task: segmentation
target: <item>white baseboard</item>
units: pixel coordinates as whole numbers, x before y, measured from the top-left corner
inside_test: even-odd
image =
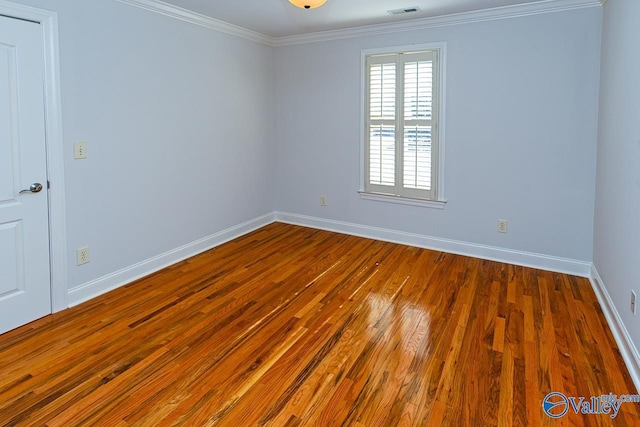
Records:
[[[282,212],[274,212],[248,221],[128,267],[68,290],[69,307],[74,306],[178,262],[241,236],[275,221],[320,229],[369,238],[485,259],[559,272],[585,277],[591,277],[591,264],[581,261],[495,247],[393,230]]]
[[[606,287],[595,266],[591,265],[590,281],[597,297],[610,329],[631,376],[637,390],[635,391],[640,391],[640,354],[623,322],[619,313],[608,292]],[[622,390],[618,393],[624,393]]]
[[[68,291],[69,308],[117,288],[183,260],[215,247],[269,224],[274,222],[274,214],[270,213],[263,216],[256,218],[206,237],[159,255],[92,281],[73,288]]]
[[[636,387],[640,392],[640,355],[629,334],[602,280],[593,264],[581,261],[458,241],[375,227],[283,212],[274,212],[248,221],[100,278],[69,290],[68,295],[69,307],[74,306],[171,265],[215,247],[276,221],[368,238],[502,262],[570,274],[589,278],[607,321]]]
[[[275,212],[275,221],[331,231],[395,243],[430,249],[484,259],[502,262],[585,277],[590,277],[590,262],[575,260],[484,245],[411,233],[332,220],[283,212]]]
[[[640,392],[640,355],[629,334],[604,284],[593,263],[495,247],[392,230],[283,212],[275,212],[275,221],[331,231],[368,238],[469,256],[563,273],[589,278],[600,305],[636,388]]]

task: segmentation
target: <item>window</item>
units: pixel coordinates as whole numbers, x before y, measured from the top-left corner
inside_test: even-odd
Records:
[[[436,201],[441,200],[439,180],[441,170],[439,147],[440,74],[439,57],[442,49],[427,49],[415,51],[365,54],[365,94],[364,109],[365,113],[364,148],[364,193],[370,193]]]

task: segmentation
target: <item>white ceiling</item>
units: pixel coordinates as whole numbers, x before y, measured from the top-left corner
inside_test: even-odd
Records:
[[[337,30],[374,24],[391,23],[405,20],[416,19],[530,3],[553,3],[560,0],[327,0],[326,4],[318,9],[306,10],[295,7],[286,0],[162,0],[167,3],[276,38],[332,30]],[[420,8],[420,12],[401,15],[389,15],[388,10],[409,8],[416,6]]]

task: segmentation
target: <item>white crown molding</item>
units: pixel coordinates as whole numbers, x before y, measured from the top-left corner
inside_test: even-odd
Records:
[[[241,27],[158,0],[114,0],[118,2],[204,27],[274,47],[317,42],[398,32],[420,30],[439,27],[481,22],[494,20],[520,17],[592,7],[602,7],[608,0],[542,0],[536,2],[433,17],[392,23],[363,26],[339,30],[325,31],[299,35],[280,37],[276,38]]]
[[[211,29],[221,32],[253,41],[270,46],[274,46],[274,39],[263,34],[250,30],[195,12],[157,0],[114,0],[117,2],[149,11]]]
[[[371,36],[388,33],[419,30],[448,26],[520,17],[592,7],[602,7],[601,0],[544,0],[536,2],[511,6],[507,6],[420,19],[384,24],[380,24],[357,27],[341,30],[327,31],[284,37],[274,38],[274,46],[283,46],[332,40],[356,37]]]

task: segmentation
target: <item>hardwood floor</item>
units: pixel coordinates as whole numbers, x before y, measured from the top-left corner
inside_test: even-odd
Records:
[[[587,279],[276,223],[78,306],[0,336],[0,424],[34,426],[101,425],[105,426],[224,425],[237,427],[255,425],[290,426],[304,425],[393,426],[565,426],[640,426],[639,404],[623,403],[616,418],[605,415],[577,415],[571,410],[557,421],[544,414],[541,401],[553,390],[575,398],[636,392]]]

